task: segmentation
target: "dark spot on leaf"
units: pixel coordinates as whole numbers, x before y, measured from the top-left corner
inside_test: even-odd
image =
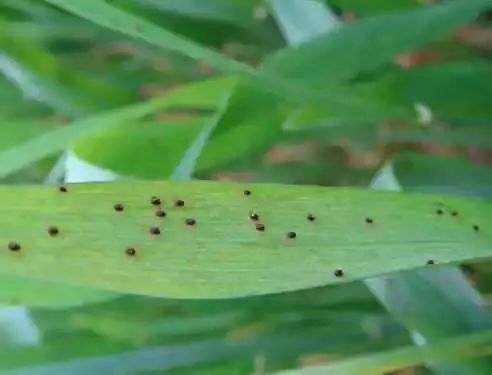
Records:
[[[59,229],[55,226],[49,226],[48,229],[48,234],[53,237],[59,234]]]
[[[196,224],[196,220],[192,218],[187,218],[185,221],[186,225],[192,226]]]
[[[341,277],[345,274],[344,273],[342,269],[337,269],[334,271],[334,275],[337,277]]]
[[[426,261],[427,265],[434,265],[435,264],[434,260],[430,259]]]
[[[59,192],[67,192],[68,190],[66,186],[59,186],[58,189]]]
[[[260,231],[264,231],[265,229],[265,228],[264,224],[258,223],[255,226],[256,230]]]
[[[128,247],[127,249],[126,247],[125,253],[129,256],[135,256],[136,254],[136,249],[132,247]]]
[[[120,212],[124,210],[124,206],[122,204],[118,203],[113,206],[113,207],[115,211]]]
[[[286,236],[287,238],[292,239],[296,238],[297,235],[296,232],[291,231],[287,233]]]
[[[151,201],[150,199],[152,205],[157,206],[161,205],[161,199],[155,196],[151,197]]]
[[[149,233],[152,235],[158,235],[160,234],[160,230],[159,227],[155,226],[153,226],[149,228]]]
[[[365,220],[366,223],[371,224],[375,221],[371,218],[367,217]]]
[[[444,213],[442,209],[441,210],[440,208],[436,210],[436,212],[438,215],[442,215]]]
[[[479,226],[475,224],[476,225],[473,225],[474,232],[475,230],[477,233],[480,229],[480,227]]]
[[[159,210],[155,212],[155,215],[158,217],[164,217],[168,214],[166,212],[162,210]]]
[[[250,219],[255,221],[259,220],[259,215],[256,213],[252,212],[252,214],[251,212],[249,216],[250,218]]]
[[[307,217],[308,220],[311,221],[315,221],[316,218],[315,217],[313,214],[308,214]]]
[[[175,201],[175,206],[179,207],[183,207],[185,204],[185,202],[183,200],[179,199]]]
[[[245,191],[244,189],[244,195],[247,196],[251,195],[251,191],[246,189]]]
[[[21,249],[21,247],[19,243],[15,242],[10,242],[8,245],[8,249],[11,251],[20,251]]]
[[[453,211],[451,214],[452,216],[457,217],[459,215],[458,211]]]

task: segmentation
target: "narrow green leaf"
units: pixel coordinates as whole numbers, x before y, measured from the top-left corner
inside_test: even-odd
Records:
[[[69,186],[67,194],[50,187],[0,188],[0,201],[16,203],[5,207],[1,222],[0,273],[30,277],[132,293],[189,298],[217,298],[279,292],[349,281],[402,270],[425,267],[428,259],[444,264],[490,257],[492,253],[489,223],[492,213],[492,201],[454,197],[405,194],[349,189],[334,189],[272,185],[239,186],[238,184],[198,183],[86,184]],[[150,196],[159,196],[167,213],[165,218],[158,218],[150,202]],[[249,216],[252,211],[258,213],[265,230],[259,230]],[[50,237],[46,231],[49,225],[59,226],[59,236]],[[112,206],[117,203],[124,204],[124,212],[116,212]],[[184,199],[184,207],[173,207],[176,199]],[[342,278],[333,274],[339,267],[345,272]],[[135,255],[124,253],[129,246],[135,248]],[[306,216],[309,212],[316,216],[316,221],[309,221]],[[454,217],[449,213],[455,209],[460,211],[460,217]],[[14,247],[9,250],[9,242],[17,242],[21,248]],[[184,221],[191,218],[195,220],[195,226]],[[152,227],[160,227],[160,234],[153,232]],[[289,232],[296,232],[296,238],[289,238]],[[245,195],[243,189],[250,189],[251,195]]]
[[[295,370],[281,372],[277,375],[323,375],[327,374],[334,375],[338,374],[343,375],[377,375],[420,364],[427,360],[434,359],[445,359],[451,357],[472,357],[488,355],[492,353],[492,331],[487,331],[479,333],[459,336],[452,338],[439,341],[423,347],[411,347],[357,357],[326,365],[321,365]]]
[[[324,87],[329,80],[333,80],[352,77],[358,74],[370,71],[385,63],[389,63],[396,54],[416,48],[445,34],[457,26],[477,17],[480,11],[488,8],[491,3],[487,0],[458,0],[437,5],[424,7],[409,11],[372,17],[347,24],[336,32],[323,35],[298,47],[284,49],[271,56],[263,65],[263,71],[272,75],[286,77],[301,84],[310,84]]]

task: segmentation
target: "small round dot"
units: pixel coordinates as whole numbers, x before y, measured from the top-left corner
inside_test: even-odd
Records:
[[[132,247],[128,247],[127,249],[126,247],[125,253],[129,256],[135,256],[136,254],[136,249]]]
[[[251,195],[251,191],[246,189],[245,191],[244,189],[244,195],[247,196]]]
[[[149,228],[149,233],[153,235],[159,235],[161,233],[159,228],[155,226]]]
[[[155,196],[151,197],[151,201],[150,199],[152,205],[157,206],[161,205],[161,199]]]
[[[256,230],[260,231],[264,231],[265,229],[265,228],[264,224],[259,223],[255,225]]]
[[[259,220],[259,216],[258,214],[253,212],[254,213],[250,213],[249,218],[250,216],[250,219],[255,221]]]
[[[459,215],[458,211],[454,211],[450,214],[454,217],[460,216]]]
[[[155,216],[160,217],[161,217],[161,218],[166,216],[167,214],[166,212],[162,210],[159,210],[155,212]]]
[[[341,277],[345,274],[344,273],[342,269],[337,269],[334,271],[334,275],[337,277]]]
[[[365,220],[366,223],[371,224],[375,221],[371,218],[367,217]]]
[[[192,226],[196,224],[196,220],[192,218],[187,218],[185,221],[186,225]]]
[[[21,249],[21,247],[19,243],[15,242],[10,242],[8,245],[8,249],[11,251],[20,251]]]
[[[477,232],[481,229],[480,228],[478,225],[473,225],[473,230]]]
[[[48,234],[53,237],[54,236],[55,236],[59,234],[59,229],[55,226],[49,226],[48,229]]]
[[[59,192],[68,192],[68,190],[66,186],[59,186],[58,189]]]
[[[183,200],[179,199],[175,201],[175,206],[179,207],[183,207],[185,204],[185,202]]]
[[[286,236],[287,238],[292,239],[296,238],[297,236],[296,232],[291,231],[287,233]]]
[[[438,215],[442,215],[444,213],[442,209],[441,210],[440,208],[436,210],[436,212]]]
[[[434,265],[435,263],[435,261],[431,259],[427,260],[427,265]]]
[[[113,207],[115,211],[120,212],[124,210],[124,206],[122,204],[118,203],[113,206]]]
[[[308,214],[307,217],[308,220],[311,221],[315,221],[316,219],[314,215],[312,214]]]

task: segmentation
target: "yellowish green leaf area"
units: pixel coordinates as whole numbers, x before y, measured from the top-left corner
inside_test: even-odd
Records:
[[[243,184],[207,182],[145,182],[139,183],[69,185],[65,193],[54,187],[0,187],[0,200],[4,202],[0,222],[0,273],[138,294],[183,298],[221,298],[280,292],[355,280],[402,270],[481,259],[492,256],[492,232],[490,228],[492,213],[492,201],[457,197],[371,191],[346,188],[329,188],[267,184]],[[154,196],[161,200],[160,208],[150,202]],[[158,209],[167,213],[164,217],[156,216]]]

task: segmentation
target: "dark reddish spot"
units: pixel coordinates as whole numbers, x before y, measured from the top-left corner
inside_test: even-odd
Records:
[[[128,247],[127,249],[126,247],[125,253],[129,256],[135,256],[136,254],[136,249],[132,247]]]
[[[15,242],[10,242],[8,245],[8,249],[11,251],[20,251],[21,249],[21,247],[19,243]]]
[[[113,206],[113,207],[115,211],[120,212],[124,210],[124,206],[122,204],[118,203]]]
[[[296,238],[297,235],[296,232],[291,231],[287,233],[286,236],[287,238],[292,239]]]
[[[155,226],[153,226],[149,228],[149,233],[152,235],[159,235],[161,233],[159,227]]]
[[[48,229],[48,234],[53,237],[54,236],[55,236],[59,234],[59,229],[55,226],[49,226]]]
[[[157,206],[161,205],[161,199],[155,196],[151,197],[151,201],[150,199],[152,205]]]
[[[186,225],[192,226],[196,224],[196,220],[192,218],[187,218],[185,221]]]
[[[342,269],[337,269],[334,271],[334,275],[337,277],[341,277],[344,276],[344,273]]]
[[[165,211],[161,210],[159,210],[155,212],[155,215],[158,217],[165,217],[167,215]]]
[[[440,208],[436,210],[436,212],[438,215],[442,215],[444,213],[442,209],[441,210]]]
[[[459,216],[459,215],[458,211],[454,211],[450,214],[455,217]]]
[[[427,265],[434,265],[435,263],[435,261],[431,259],[427,260]]]
[[[313,214],[308,214],[307,217],[308,220],[311,221],[315,221],[316,218],[315,217]]]
[[[178,207],[182,207],[186,204],[185,203],[183,200],[179,199],[175,201],[175,206]]]
[[[473,230],[477,232],[481,229],[480,228],[478,225],[473,225]]]
[[[245,191],[244,189],[244,195],[247,196],[251,195],[251,191],[246,189]]]
[[[68,190],[66,186],[59,186],[58,189],[59,192],[67,192]]]
[[[365,220],[366,223],[371,224],[375,221],[371,218],[367,217]]]
[[[254,213],[250,213],[249,218],[250,216],[250,219],[255,221],[259,220],[259,216],[258,214],[253,212]]]
[[[265,229],[265,225],[260,223],[257,223],[255,226],[256,230],[260,231],[264,231]]]

